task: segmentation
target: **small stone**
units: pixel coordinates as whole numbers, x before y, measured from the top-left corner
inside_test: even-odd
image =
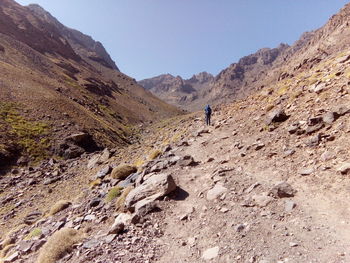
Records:
[[[265,207],[273,201],[274,199],[266,194],[267,193],[265,193],[258,195],[254,195],[252,198],[254,202],[257,206],[262,208]]]
[[[289,183],[288,183],[284,181],[277,184],[271,189],[270,194],[278,198],[289,197],[293,197],[296,192]]]
[[[225,213],[226,213],[230,210],[227,208],[222,208],[221,207],[220,212]]]
[[[298,245],[298,243],[292,242],[290,242],[289,245],[291,247],[297,247]]]
[[[88,249],[94,248],[100,245],[100,242],[96,239],[92,239],[88,241],[83,244],[83,248]]]
[[[246,228],[246,224],[239,224],[235,226],[235,231],[237,232],[241,232]]]
[[[190,246],[194,246],[196,242],[196,237],[189,237],[187,241],[187,242]]]
[[[101,199],[97,198],[96,198],[92,200],[91,201],[89,205],[90,208],[96,207],[100,205],[102,201]]]
[[[113,242],[112,241],[118,236],[115,234],[109,234],[111,235],[107,235],[105,238],[105,242],[108,244]]]
[[[36,212],[33,212],[27,215],[26,216],[23,221],[25,222],[23,223],[30,225],[34,223],[40,219],[42,215],[42,213],[38,211],[34,211]]]
[[[98,179],[102,179],[111,172],[111,168],[108,164],[108,166],[106,166],[99,171],[96,175],[97,180]]]
[[[336,116],[334,112],[328,112],[326,113],[322,116],[322,118],[323,122],[328,124],[332,124],[336,119]]]
[[[188,214],[184,214],[182,215],[181,215],[179,219],[182,221],[189,219],[188,218]]]
[[[17,260],[19,256],[19,252],[17,250],[16,252],[12,254],[8,257],[3,260],[3,263],[8,263],[13,262]]]
[[[84,217],[84,220],[87,221],[92,221],[96,220],[96,216],[94,215],[88,215]]]
[[[290,156],[294,154],[295,152],[295,150],[293,149],[289,149],[284,151],[284,156]]]
[[[350,172],[350,163],[344,163],[340,165],[337,169],[337,171],[341,173],[342,174],[348,174],[346,173]]]
[[[269,125],[272,123],[277,122],[282,122],[286,121],[289,117],[284,111],[285,110],[279,109],[277,109],[269,113],[266,120],[266,124]]]
[[[33,242],[22,240],[24,241],[21,241],[19,242],[17,247],[19,251],[23,252],[24,254],[28,253],[31,249],[34,243]]]
[[[303,169],[299,171],[299,174],[303,176],[309,175],[313,173],[314,171],[314,169],[312,168],[305,168],[307,169]]]
[[[114,223],[108,233],[109,234],[117,234],[121,233],[124,229],[125,227],[124,223],[120,222],[116,224]]]
[[[204,251],[202,255],[202,259],[207,260],[211,260],[215,258],[219,255],[219,247],[217,246],[212,248],[211,248]]]
[[[290,213],[296,206],[296,203],[294,201],[288,200],[285,202],[285,211],[286,213]]]
[[[254,189],[260,185],[261,184],[257,182],[253,184],[244,191],[245,193],[249,193],[253,191]]]
[[[333,153],[329,151],[325,151],[321,156],[321,160],[323,161],[327,161],[332,159],[334,158],[334,154]]]
[[[222,195],[228,191],[228,189],[224,187],[224,186],[218,183],[212,189],[207,192],[207,200],[211,201],[217,199]]]
[[[265,147],[265,144],[263,143],[259,143],[259,144],[255,146],[255,150],[257,151]]]

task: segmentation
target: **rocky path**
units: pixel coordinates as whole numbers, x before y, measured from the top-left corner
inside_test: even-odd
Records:
[[[321,192],[317,176],[308,177],[302,176],[286,177],[285,174],[296,173],[287,166],[274,167],[276,160],[263,158],[265,154],[256,147],[249,160],[244,160],[240,151],[234,147],[237,140],[233,134],[235,123],[231,121],[216,129],[211,127],[209,133],[205,133],[189,141],[190,146],[179,149],[176,153],[181,156],[190,155],[201,164],[193,167],[177,168],[171,171],[183,192],[183,200],[170,202],[164,210],[164,235],[161,239],[165,250],[158,262],[265,262],[350,262],[350,257],[347,253],[350,242],[348,212],[349,196],[343,195],[335,189],[324,186]],[[273,195],[274,185],[285,180],[295,193],[288,197]],[[287,191],[286,196],[290,190],[282,187],[281,191]]]
[[[31,185],[33,194],[45,189],[55,200],[65,184],[75,188],[75,192],[65,188],[65,205],[53,213],[51,205],[48,213],[44,207],[36,207],[29,203],[24,206],[31,213],[22,218],[16,216],[12,222],[25,222],[5,238],[1,235],[0,247],[6,262],[61,262],[96,262],[101,263],[140,262],[221,262],[265,263],[286,262],[350,262],[348,249],[350,244],[349,212],[350,166],[348,158],[350,123],[347,117],[350,110],[343,110],[344,114],[337,113],[338,119],[326,120],[320,114],[329,113],[331,107],[325,103],[317,114],[289,107],[290,119],[284,117],[281,110],[271,112],[282,121],[264,127],[264,118],[271,116],[260,110],[257,101],[253,99],[215,110],[215,125],[208,128],[194,115],[179,121],[175,127],[167,128],[170,133],[168,138],[178,138],[178,140],[168,140],[163,129],[158,129],[159,135],[149,138],[150,152],[146,151],[145,140],[138,150],[147,156],[142,164],[137,167],[125,166],[108,149],[68,163],[63,168],[61,163],[49,164],[46,173],[40,172],[38,178],[45,178],[59,168],[57,175],[62,175],[58,182],[47,184],[42,179],[33,184],[34,169],[22,183],[6,190],[14,193],[24,185]],[[44,251],[52,251],[53,239],[66,231],[80,234],[80,240],[60,254],[60,261],[36,261]],[[11,205],[19,201],[18,197],[11,201],[6,191],[1,200]],[[134,156],[137,151],[133,147],[127,157]],[[14,179],[18,177],[5,177],[3,182]],[[70,195],[76,192],[82,192],[73,199]],[[343,97],[339,104],[345,103],[348,97]],[[81,176],[74,175],[77,170],[82,171]],[[33,195],[30,200],[34,201],[37,196]],[[0,226],[6,227],[5,220]],[[151,159],[149,153],[155,153]]]

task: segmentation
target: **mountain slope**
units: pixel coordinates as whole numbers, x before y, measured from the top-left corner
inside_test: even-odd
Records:
[[[0,92],[0,106],[2,134],[0,144],[1,165],[6,165],[8,161],[16,159],[22,154],[38,160],[53,154],[64,138],[74,133],[83,132],[90,134],[98,147],[127,144],[134,125],[176,115],[182,113],[174,107],[168,105],[137,84],[135,80],[121,73],[101,44],[89,37],[75,30],[66,28],[48,13],[38,6],[23,7],[11,0],[5,0],[0,2],[0,67],[2,74],[0,78],[1,87]]]
[[[177,105],[189,110],[197,110],[202,108],[204,104],[211,103],[217,104],[231,101],[235,98],[243,97],[256,87],[260,79],[265,77],[266,73],[270,70],[274,62],[289,46],[282,44],[278,47],[273,49],[264,48],[254,54],[244,57],[237,63],[231,64],[229,67],[222,71],[215,77],[207,73],[202,73],[195,75],[190,80],[184,80],[179,76],[175,78],[170,75],[163,75],[153,78],[140,81],[138,83],[170,104]]]

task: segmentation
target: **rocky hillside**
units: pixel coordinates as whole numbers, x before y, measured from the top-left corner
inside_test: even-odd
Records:
[[[168,262],[349,262],[348,249],[350,242],[347,226],[349,217],[347,192],[350,187],[348,145],[350,126],[349,81],[350,49],[331,55],[291,78],[287,88],[281,89],[275,85],[266,87],[234,104],[218,108],[214,111],[213,126],[205,127],[202,118],[194,114],[156,124],[142,131],[141,142],[131,145],[122,152],[106,149],[98,153],[85,155],[75,160],[44,162],[41,166],[15,169],[0,180],[2,188],[0,214],[3,219],[0,229],[5,234],[0,244],[5,262]]]
[[[266,75],[266,84],[258,90],[232,104],[216,107],[213,113],[213,126],[205,126],[202,114],[197,113],[178,116],[140,128],[138,140],[124,148],[107,148],[98,152],[84,154],[79,158],[65,160],[57,158],[45,161],[36,166],[15,167],[0,178],[0,262],[54,263],[111,262],[256,262],[263,263],[312,262],[329,263],[350,262],[348,250],[350,244],[349,217],[350,162],[349,157],[350,103],[350,49],[340,35],[347,36],[350,4],[328,22],[324,29],[305,35],[299,49],[293,52],[299,56],[292,59],[277,58],[270,74]],[[10,112],[8,118],[16,120],[22,117]],[[82,138],[76,135],[69,138],[67,143]],[[318,44],[312,41],[316,36],[322,36]],[[37,123],[33,132],[44,128]],[[333,43],[320,50],[320,44]],[[24,119],[18,122],[28,125]]]
[[[181,113],[178,109],[163,102],[137,84],[135,80],[121,73],[102,45],[91,38],[75,30],[65,27],[47,12],[37,5],[24,7],[11,0],[0,1],[0,68],[2,73],[0,77],[0,133],[0,167],[15,162],[22,156],[18,163],[25,164],[31,161],[38,161],[54,155],[66,158],[76,157],[86,151],[91,151],[107,146],[112,147],[125,145],[131,142],[131,135],[138,133],[133,127],[140,124]],[[70,135],[79,135],[71,139]]]

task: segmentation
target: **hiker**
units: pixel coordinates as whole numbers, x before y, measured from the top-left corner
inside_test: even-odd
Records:
[[[205,109],[206,125],[210,125],[211,123],[211,115],[212,111],[210,107],[210,105],[206,105]]]

